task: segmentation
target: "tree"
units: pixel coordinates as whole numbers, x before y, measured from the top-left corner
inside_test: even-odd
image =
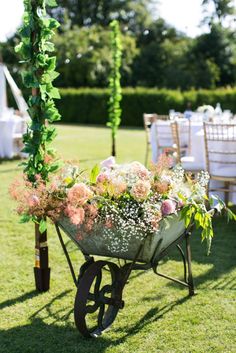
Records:
[[[120,102],[122,98],[122,93],[120,83],[120,79],[121,77],[120,72],[122,52],[121,36],[120,35],[119,22],[115,20],[110,23],[111,33],[111,41],[112,61],[111,70],[109,80],[109,84],[110,96],[108,104],[109,122],[106,124],[111,128],[112,134],[112,156],[116,156],[116,138],[117,130],[119,126],[121,121],[120,116],[121,118],[121,113]]]
[[[192,67],[191,71],[195,77],[195,86],[198,87],[213,88],[215,85],[220,86],[233,85],[236,81],[235,62],[236,52],[236,48],[233,41],[231,32],[224,28],[218,24],[213,24],[210,32],[202,35],[195,39],[191,52],[189,56]],[[209,78],[207,83],[207,77]]]
[[[206,12],[208,12],[207,8],[209,4],[212,4],[214,8],[213,12],[209,15],[209,14],[206,16],[205,21],[209,22],[210,24],[216,20],[220,23],[227,17],[235,14],[235,10],[234,1],[232,0],[202,0],[202,5]]]
[[[146,0],[69,0],[58,0],[59,7],[51,11],[52,15],[61,23],[65,23],[65,19],[68,18],[70,22],[70,26],[72,27],[76,25],[80,27],[89,27],[95,24],[107,27],[114,18],[118,20],[122,26],[134,32],[143,30],[147,24],[151,22],[151,16],[148,7],[150,1]],[[152,2],[157,0],[152,0]]]
[[[163,19],[159,19],[152,23],[139,37],[138,44],[140,48],[140,55],[136,59],[134,63],[134,70],[135,84],[139,85],[152,87],[154,86],[159,87],[163,87],[166,83],[166,69],[168,65],[172,65],[176,67],[174,62],[170,62],[169,59],[170,56],[169,49],[173,50],[178,46],[180,41],[185,37],[176,31],[173,27],[167,25]],[[167,43],[173,43],[173,46],[167,45]]]
[[[75,26],[69,31],[56,35],[54,42],[56,47],[56,52],[58,59],[58,69],[61,74],[57,81],[58,86],[73,87],[86,87],[107,87],[109,80],[109,74],[112,61],[112,55],[110,41],[110,30],[97,25],[94,25],[89,28],[85,27],[81,28]],[[122,79],[122,83],[126,85],[131,82],[133,60],[138,53],[135,38],[127,33],[124,33],[121,37],[123,49],[121,73]]]

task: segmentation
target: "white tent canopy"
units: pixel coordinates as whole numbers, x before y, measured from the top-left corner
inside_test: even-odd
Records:
[[[7,108],[7,103],[6,86],[6,80],[4,70],[4,65],[0,64],[0,117]]]
[[[28,107],[24,99],[20,90],[17,86],[10,73],[6,65],[0,63],[0,116],[1,116],[6,112],[8,108],[7,103],[7,99],[6,80],[9,85],[15,100],[20,113],[24,118],[28,120],[29,116],[27,111]]]
[[[4,64],[0,63],[0,158],[12,158],[16,156],[26,156],[21,151],[23,147],[23,135],[26,131],[27,127],[27,122],[30,118],[27,111],[28,107],[24,99],[20,90],[17,86],[12,77],[8,69]],[[7,82],[11,90],[17,105],[18,111],[8,107],[7,96]]]

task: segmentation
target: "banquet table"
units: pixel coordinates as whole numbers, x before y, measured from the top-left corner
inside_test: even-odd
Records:
[[[194,165],[197,166],[197,169],[206,170],[205,142],[204,138],[203,121],[192,121],[190,127],[191,155],[194,159]],[[157,138],[157,123],[153,123],[151,127],[150,134],[151,145],[152,151],[152,160],[155,164],[157,162],[158,158],[161,153],[158,149]],[[231,148],[230,143],[216,142],[219,148],[219,143],[223,145],[220,148],[230,152]],[[164,129],[171,124],[171,120],[158,122],[159,126],[159,133],[162,125]],[[212,187],[221,187],[223,186],[222,182],[217,181],[213,180],[210,185]],[[236,193],[230,193],[230,201],[236,204]],[[219,197],[224,198],[224,194],[217,192]],[[169,146],[172,142],[171,136],[169,140],[170,141],[166,141]],[[221,167],[220,163],[219,165],[215,165],[216,170]],[[234,186],[234,191],[236,188]]]
[[[1,117],[0,118],[0,158],[12,158],[16,155],[20,153],[19,148],[14,143],[14,138],[17,134],[21,135],[24,131],[22,131],[23,122],[22,118],[14,114],[8,115],[7,114]]]
[[[204,142],[203,123],[200,121],[196,121],[191,123],[190,129],[191,149],[191,155],[195,157],[197,164],[199,164],[200,168],[205,169],[206,162],[205,161],[205,146]],[[161,151],[158,151],[157,140],[157,130],[156,128],[157,126],[155,122],[154,124],[152,124],[150,133],[152,152],[152,160],[155,164],[156,163],[159,155],[160,155]],[[160,132],[162,127],[163,127],[163,131],[168,127],[170,128],[171,121],[169,119],[168,121],[164,121],[158,122],[159,126],[159,130]],[[172,140],[170,137],[169,139],[165,141],[167,145],[171,145],[172,144]]]

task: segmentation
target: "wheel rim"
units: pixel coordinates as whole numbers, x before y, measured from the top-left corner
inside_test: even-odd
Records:
[[[75,300],[74,311],[75,324],[83,336],[88,337],[97,337],[112,324],[116,317],[119,310],[122,306],[123,303],[121,299],[122,289],[119,283],[119,267],[113,263],[106,261],[98,261],[89,266],[89,267],[79,282]],[[107,268],[110,271],[106,271]]]

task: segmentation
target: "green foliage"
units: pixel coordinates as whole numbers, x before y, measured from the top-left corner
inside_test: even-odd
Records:
[[[91,184],[95,184],[100,171],[100,168],[98,164],[97,164],[91,169],[90,176],[90,180],[89,180]]]
[[[207,254],[210,255],[211,241],[214,234],[213,232],[212,221],[212,215],[209,213],[207,211],[202,205],[195,203],[190,204],[192,205],[188,205],[184,207],[181,211],[181,218],[184,219],[186,228],[187,228],[193,223],[194,223],[197,229],[201,229],[202,242],[204,240],[208,241],[207,242]]]
[[[213,21],[215,18],[219,21],[222,21],[225,17],[234,15],[235,14],[235,10],[234,1],[232,0],[202,0],[202,4],[204,8],[208,8],[206,7],[210,4],[212,4],[214,8],[215,9],[211,12],[213,13],[209,16],[209,15],[205,18],[205,22],[206,20],[209,22]]]
[[[92,87],[96,86],[101,87],[108,87],[110,67],[112,60],[110,33],[109,29],[94,25],[88,28],[87,27],[79,28],[75,26],[72,30],[66,31],[62,33],[57,33],[54,39],[56,50],[56,55],[58,59],[58,69],[60,72],[60,76],[57,80],[57,85],[61,87]],[[127,33],[123,33],[121,37],[123,49],[121,75],[123,79],[123,83],[131,82],[132,66],[134,58],[138,53],[136,46],[135,38]]]
[[[205,88],[210,89],[221,86],[231,85],[235,85],[236,81],[235,67],[236,57],[235,34],[230,29],[224,28],[218,24],[212,24],[209,33],[203,34],[194,39],[188,38],[182,34],[178,33],[175,29],[167,25],[162,19],[158,19],[157,21],[153,22],[148,31],[143,33],[139,39],[139,46],[140,52],[134,61],[133,75],[136,85],[159,88],[164,87],[174,89],[179,88],[185,90],[193,88]]]
[[[187,103],[190,102],[194,111],[199,105],[208,104],[215,106],[217,102],[221,102],[222,109],[229,109],[235,113],[236,111],[236,89],[231,88],[211,90],[192,90],[184,92],[178,90],[154,89],[140,88],[123,88],[122,93],[122,100],[121,104],[122,116],[121,126],[143,126],[143,112],[149,113],[154,112],[161,114],[168,114],[170,108],[182,112],[186,109]],[[66,123],[91,124],[98,125],[105,125],[107,120],[107,101],[109,97],[109,91],[106,89],[83,88],[79,89],[60,89],[60,93],[62,98],[57,104],[63,116],[63,121]]]
[[[157,3],[157,0],[95,0],[57,0],[59,7],[54,10],[50,10],[50,13],[63,24],[62,29],[65,30],[74,26],[85,27],[90,27],[94,25],[100,25],[98,26],[108,27],[109,23],[115,18],[124,26],[133,32],[138,33],[142,32],[145,27],[151,22],[150,3]]]
[[[47,17],[45,6],[56,6],[56,0],[38,0],[32,1],[28,0],[24,0],[25,9],[24,18],[24,22],[19,32],[21,37],[21,42],[16,48],[22,59],[25,64],[26,70],[22,75],[23,82],[25,87],[34,90],[28,101],[29,109],[29,113],[32,120],[27,132],[24,136],[24,142],[25,144],[24,151],[30,155],[27,163],[25,163],[25,172],[29,180],[34,182],[37,174],[41,175],[42,179],[46,181],[49,173],[55,171],[59,165],[56,162],[50,163],[46,161],[48,155],[53,156],[54,152],[49,146],[56,134],[54,128],[45,122],[52,123],[60,119],[60,115],[55,106],[53,99],[60,98],[59,91],[53,86],[52,82],[59,74],[55,71],[56,65],[56,57],[49,54],[54,50],[54,45],[50,42],[55,30],[59,25],[57,21]]]
[[[193,72],[193,82],[196,87],[209,88],[213,88],[216,86],[224,86],[229,85],[236,81],[235,63],[236,47],[232,45],[232,33],[228,30],[223,28],[220,25],[214,24],[211,28],[210,32],[202,35],[196,38],[189,54],[189,58],[191,59],[190,67],[190,71]]]
[[[54,40],[59,65],[58,69],[61,75],[57,81],[57,85],[61,87],[107,87],[108,83],[109,69],[112,60],[108,25],[113,17],[118,19],[121,25],[123,52],[121,70],[121,87],[140,86],[187,90],[194,88],[199,89],[213,89],[217,87],[236,86],[236,34],[231,25],[235,11],[235,7],[232,0],[203,0],[203,8],[212,9],[206,18],[210,31],[194,38],[190,38],[165,22],[162,18],[153,21],[150,15],[152,9],[151,4],[157,0],[75,0],[60,0],[57,8],[51,10],[54,16],[61,21],[62,25]],[[18,40],[17,36],[6,44],[2,44],[0,49],[4,60],[13,72],[17,69],[16,59],[11,52],[12,42]],[[44,48],[52,49],[51,45],[46,44]],[[13,76],[17,81],[17,73]]]
[[[120,72],[122,52],[122,46],[119,25],[119,21],[113,20],[110,25],[111,31],[111,42],[112,62],[110,75],[109,80],[109,85],[110,97],[108,103],[108,108],[109,120],[107,126],[111,128],[112,134],[112,155],[114,156],[116,155],[115,146],[115,140],[117,131],[121,121],[121,114],[122,112],[120,107],[120,103],[122,99],[122,92],[120,82],[121,77]]]

